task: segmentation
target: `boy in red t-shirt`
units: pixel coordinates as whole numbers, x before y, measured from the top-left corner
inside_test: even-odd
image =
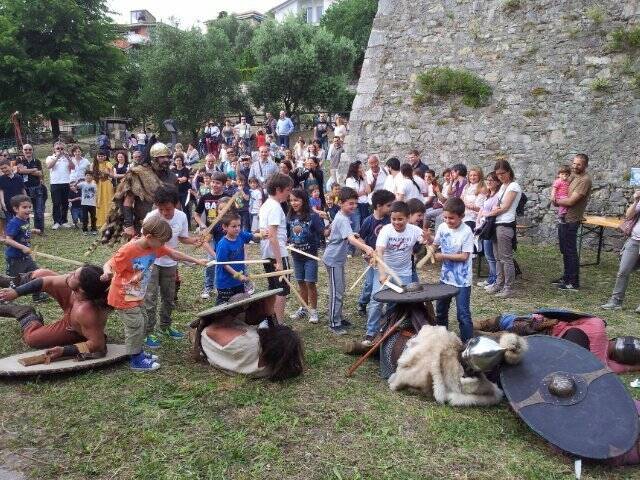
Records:
[[[150,355],[143,351],[143,344],[145,336],[145,319],[143,313],[142,306],[147,287],[151,274],[151,268],[156,258],[167,255],[174,260],[192,262],[205,266],[208,260],[193,258],[163,245],[172,237],[172,230],[169,224],[159,216],[153,216],[143,222],[142,229],[142,236],[129,242],[118,250],[104,265],[104,275],[100,278],[104,281],[112,278],[107,300],[109,305],[115,309],[119,317],[125,326],[125,340],[127,352],[130,356],[130,367],[136,371],[153,371],[160,367],[156,356]]]

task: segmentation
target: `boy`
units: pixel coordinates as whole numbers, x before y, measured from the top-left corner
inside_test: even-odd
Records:
[[[241,216],[237,213],[227,213],[223,218],[221,222],[225,230],[225,235],[218,243],[216,247],[217,260],[220,262],[229,261],[244,261],[245,257],[244,245],[255,239],[259,239],[261,235],[253,235],[249,232],[245,231],[241,231]],[[248,281],[246,274],[245,264],[240,263],[229,265],[216,265],[216,284],[217,292],[216,305],[227,302],[233,295],[245,292],[244,282]]]
[[[74,228],[79,228],[79,224],[81,220],[82,216],[81,197],[81,193],[78,187],[78,183],[74,181],[70,183],[69,188],[69,205],[71,213],[72,220]]]
[[[441,252],[435,253],[435,259],[442,262],[442,266],[440,278],[441,283],[452,285],[459,288],[459,292],[456,296],[456,308],[461,340],[465,342],[473,336],[473,329],[470,308],[470,300],[472,277],[472,256],[474,245],[472,232],[469,226],[462,222],[465,210],[464,202],[460,199],[455,197],[447,199],[443,207],[443,222],[438,228],[433,243],[436,247],[440,246]],[[436,318],[438,325],[442,325],[448,328],[448,316],[451,298],[436,301]]]
[[[409,208],[405,202],[397,201],[391,205],[390,214],[391,223],[381,228],[376,241],[376,252],[400,279],[403,285],[409,285],[412,281],[411,258],[414,246],[419,242],[424,243],[426,235],[422,228],[415,225],[409,224]],[[380,322],[382,314],[382,304],[376,301],[374,297],[388,278],[389,274],[381,264],[374,275],[374,282],[372,290],[372,296],[369,306],[366,335],[363,344],[371,345],[380,328]]]
[[[293,181],[290,176],[274,172],[268,180],[267,185],[267,190],[269,197],[261,206],[258,215],[259,229],[264,238],[260,243],[261,258],[271,260],[264,267],[266,273],[289,269],[288,251],[286,247],[287,241],[287,229],[286,216],[280,203],[288,201],[293,185]],[[269,289],[283,288],[283,291],[275,298],[274,310],[278,321],[283,322],[286,298],[290,291],[289,284],[276,276],[267,278]]]
[[[329,330],[338,335],[347,334],[346,330],[351,324],[342,317],[343,300],[345,288],[345,265],[349,244],[364,251],[367,255],[372,256],[374,252],[372,248],[359,239],[352,230],[350,218],[357,207],[358,193],[350,187],[342,187],[339,196],[340,208],[331,224],[331,230],[323,257],[323,261],[327,269],[329,281],[329,296],[330,300],[329,311]]]
[[[327,212],[330,220],[333,219],[340,209],[339,202],[339,198],[341,187],[338,183],[334,183],[331,188],[330,194],[328,195],[326,200],[327,202]]]
[[[409,208],[409,224],[419,226],[417,227],[423,228],[424,224],[424,216],[426,209],[425,205],[420,199],[413,198],[408,201],[407,205]],[[412,282],[419,282],[419,279],[416,267],[415,256],[419,252],[421,248],[423,248],[421,244],[416,244],[413,250],[413,254],[411,258],[412,272]]]
[[[148,286],[144,299],[144,307],[146,319],[145,332],[145,346],[149,348],[159,348],[161,341],[154,333],[157,316],[158,290],[160,291],[160,332],[171,339],[181,339],[184,335],[173,328],[171,316],[175,305],[175,297],[177,289],[177,261],[167,256],[157,257],[153,263]],[[172,231],[171,238],[166,242],[166,246],[173,249],[177,248],[178,242],[190,245],[199,245],[199,239],[190,237],[186,213],[176,209],[179,202],[179,194],[176,187],[164,184],[154,194],[154,203],[157,208],[146,215],[145,220],[155,216],[162,218],[168,223]],[[211,255],[215,255],[209,243],[203,243],[203,248]]]
[[[32,213],[32,205],[30,197],[26,195],[16,195],[11,200],[11,207],[14,215],[6,225],[4,242],[7,246],[5,250],[6,266],[7,275],[13,277],[20,274],[34,271],[39,268],[30,255],[31,251],[31,247],[30,242],[32,233],[39,233],[39,230],[30,228],[29,225],[30,214]],[[32,297],[34,301],[43,301],[48,299],[48,295],[44,293],[34,293]]]
[[[216,171],[211,174],[211,191],[201,196],[196,207],[193,218],[198,225],[200,229],[204,230],[217,218],[220,200],[229,194],[225,190],[225,186],[227,181],[227,177],[225,173]],[[205,299],[210,299],[210,295],[215,289],[215,267],[209,267],[205,269],[205,277],[204,288],[200,298]],[[221,225],[217,224],[211,233],[212,237],[209,245],[215,252],[215,246],[218,240],[222,238],[224,232]],[[209,260],[215,260],[215,254],[210,255]],[[205,221],[203,222],[201,216],[205,212]]]
[[[84,182],[80,183],[82,216],[82,228],[85,236],[89,234],[88,230],[89,218],[91,222],[91,235],[97,235],[96,220],[96,208],[98,191],[96,182],[94,180],[92,172],[87,171],[84,178]]]
[[[104,281],[111,280],[107,301],[110,306],[114,308],[125,327],[125,340],[127,352],[130,357],[130,368],[136,371],[153,371],[160,367],[153,357],[145,353],[143,349],[145,334],[145,321],[142,306],[151,275],[151,267],[157,257],[168,256],[174,260],[193,262],[202,265],[206,265],[207,261],[203,259],[197,259],[164,246],[172,237],[172,230],[170,225],[163,219],[156,215],[144,220],[142,227],[141,237],[133,240],[122,246],[104,265],[104,273],[100,278]]]
[[[24,182],[22,176],[16,174],[11,166],[10,162],[6,158],[0,161],[0,173],[2,174],[0,177],[0,205],[3,211],[6,211],[6,217],[7,225],[14,215],[14,209],[11,202],[12,198],[18,195],[25,195]]]
[[[360,228],[359,234],[364,242],[369,246],[374,249],[379,231],[384,226],[390,223],[389,213],[395,197],[393,193],[386,190],[378,190],[373,192],[371,199],[371,203],[373,210],[373,214],[365,218]],[[370,300],[375,271],[373,268],[369,268],[365,277],[359,300],[359,306],[358,311],[361,316],[367,316],[366,308]]]

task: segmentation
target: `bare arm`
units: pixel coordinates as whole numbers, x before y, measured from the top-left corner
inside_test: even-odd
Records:
[[[515,191],[511,191],[502,197],[501,205],[494,208],[487,216],[495,216],[499,215],[508,211],[515,199],[517,194]]]
[[[275,267],[276,271],[282,270],[282,258],[280,250],[280,246],[278,242],[277,233],[278,225],[269,225],[267,230],[268,236],[268,240],[271,248],[274,253],[274,257],[276,261]]]
[[[351,234],[348,238],[349,243],[355,247],[357,247],[368,255],[373,255],[374,251],[371,247],[370,247],[358,237],[357,238],[356,234]]]
[[[205,266],[208,262],[204,259],[197,259],[173,249],[167,248],[168,252],[168,256],[174,260],[179,261],[194,263]]]

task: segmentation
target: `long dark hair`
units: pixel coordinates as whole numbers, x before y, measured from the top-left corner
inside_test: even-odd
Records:
[[[406,163],[401,166],[400,170],[402,175],[407,179],[411,180],[417,189],[419,194],[421,194],[422,193],[420,187],[417,183],[413,177],[413,168],[410,164]]]
[[[103,310],[107,310],[111,308],[107,302],[107,296],[110,285],[110,281],[104,282],[100,278],[103,274],[103,268],[95,265],[86,265],[80,270],[79,279],[80,287],[84,293],[85,298],[92,303],[98,309]]]
[[[304,189],[296,188],[291,191],[291,195],[292,195],[302,201],[302,206],[300,212],[294,212],[293,208],[290,208],[287,216],[289,220],[290,220],[297,216],[300,220],[305,221],[309,221],[311,214],[311,210],[308,193]]]
[[[267,378],[272,381],[279,381],[298,376],[303,372],[304,366],[304,351],[302,342],[300,336],[288,326],[269,322],[269,327],[264,329],[260,328],[258,330],[261,352],[259,357],[266,366],[268,373]]]
[[[109,160],[109,152],[104,150],[98,150],[100,151],[96,152],[92,166],[92,172],[95,180],[98,182],[102,179],[100,170],[99,165],[98,155],[103,155],[106,157],[105,160],[107,163]]]
[[[490,179],[496,182],[497,186],[497,187],[493,193],[492,194],[490,190],[487,185],[487,192],[490,194],[486,196],[488,197],[486,198],[490,198],[495,195],[498,191],[500,187],[501,183],[494,171],[488,173],[486,177],[485,176],[485,181],[489,179]]]
[[[360,176],[358,171],[360,166],[362,165],[362,161],[355,161],[350,164],[349,165],[347,173],[347,178],[353,178],[359,182],[363,180],[364,178]]]

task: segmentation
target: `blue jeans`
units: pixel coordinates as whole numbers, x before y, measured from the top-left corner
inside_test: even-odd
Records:
[[[215,290],[215,275],[216,265],[205,268],[205,279],[204,288],[208,290]],[[215,251],[215,241],[212,239],[209,244]],[[207,253],[207,260],[213,260],[216,258]]]
[[[493,244],[491,240],[482,240],[482,246],[485,257],[487,261],[489,272],[487,279],[488,284],[494,284],[496,280],[497,276],[496,271],[496,261],[493,252]]]
[[[278,135],[278,144],[279,146],[283,145],[287,148],[289,148],[289,135]]]
[[[251,216],[248,210],[246,211],[240,211],[238,212],[241,218],[241,228],[242,230],[247,232],[251,232],[252,220]]]
[[[34,228],[38,229],[44,233],[44,224],[45,202],[45,187],[41,185],[37,187],[31,187],[27,188],[27,193],[31,199],[33,207],[34,221]]]
[[[78,206],[72,205],[71,208],[71,214],[72,222],[75,224],[73,225],[77,224],[82,221],[82,206]]]
[[[295,280],[299,282],[317,283],[318,279],[318,261],[294,253],[292,256],[293,262]]]
[[[366,331],[366,335],[375,336],[381,328],[380,323],[383,311],[383,304],[374,299],[375,294],[382,289],[382,286],[379,279],[379,274],[378,269],[371,269],[374,273],[372,292],[368,310]],[[412,279],[411,275],[406,276],[399,275],[400,279],[404,285],[411,283]],[[394,284],[394,283],[392,278],[391,280]]]
[[[465,342],[473,336],[473,327],[470,309],[470,303],[471,287],[459,287],[459,293],[455,296],[456,306],[456,313],[460,331],[461,340]],[[436,301],[436,320],[437,324],[448,328],[448,320],[449,310],[452,297]]]
[[[376,271],[374,268],[370,268],[367,272],[364,278],[364,282],[360,296],[358,302],[360,305],[365,306],[370,303],[374,279],[374,275],[376,275]]]

